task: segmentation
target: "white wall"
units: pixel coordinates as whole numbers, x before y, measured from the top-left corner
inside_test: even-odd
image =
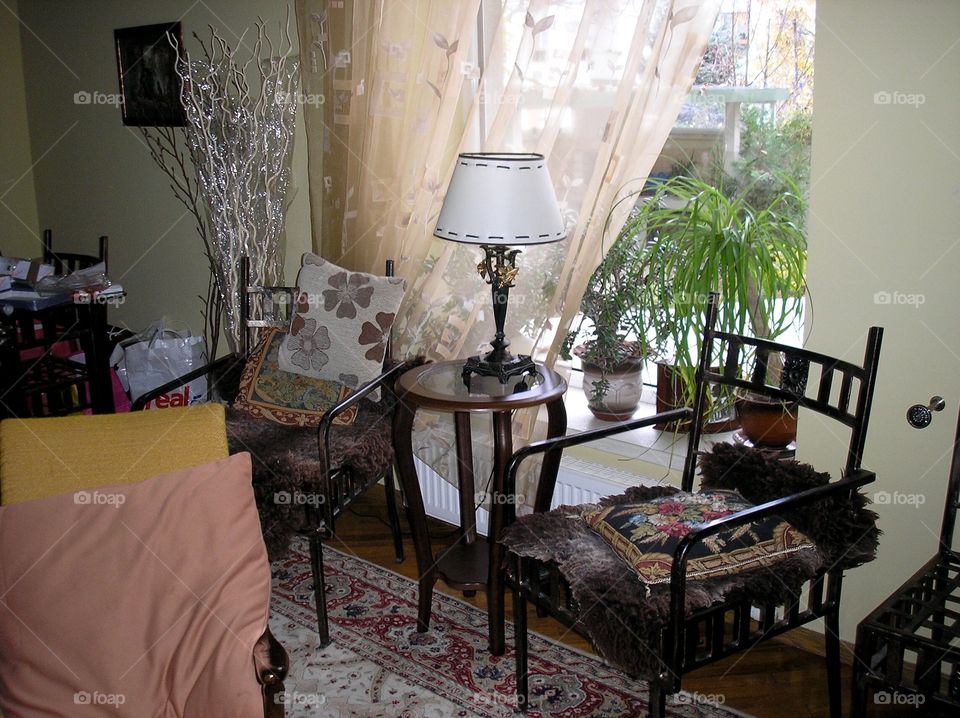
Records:
[[[32,252],[39,229],[32,163],[21,52],[20,29],[17,13],[17,0],[7,0],[4,7],[0,7],[0,67],[4,68],[0,75],[0,128],[2,139],[0,143],[0,251],[8,256],[21,256]]]
[[[876,323],[886,330],[864,465],[879,473],[874,490],[910,496],[922,504],[877,505],[883,534],[877,561],[848,573],[842,620],[843,638],[853,640],[856,623],[935,552],[960,394],[960,328],[957,313],[957,278],[960,274],[960,42],[960,4],[952,0],[927,0],[907,3],[894,0],[821,0],[817,4],[816,67],[809,269],[808,276],[815,309],[808,345],[828,353],[843,352],[851,359],[861,359],[866,328]],[[815,422],[801,419],[799,441],[801,457],[835,473],[841,467],[836,436]],[[926,430],[909,428],[904,413],[912,403],[925,403],[934,394],[943,394],[948,406]]]
[[[168,186],[168,180],[153,163],[137,129],[124,127],[117,106],[73,103],[77,91],[118,93],[118,83],[112,31],[117,28],[180,20],[189,51],[200,49],[191,36],[195,32],[204,38],[210,24],[230,43],[235,45],[246,30],[245,46],[252,46],[253,23],[261,16],[269,25],[272,38],[278,39],[278,23],[285,18],[286,6],[283,2],[212,0],[203,3],[181,0],[159,2],[106,0],[33,0],[20,3],[21,35],[25,81],[40,228],[53,228],[55,245],[67,250],[94,252],[98,235],[109,234],[111,276],[123,284],[128,293],[126,304],[111,311],[111,321],[139,328],[164,315],[187,322],[198,332],[202,330],[200,295],[206,294],[208,272],[194,225]],[[301,117],[296,140],[292,189],[296,193],[287,221],[287,279],[294,280],[301,253],[310,247],[310,230],[306,173],[306,144]],[[296,45],[296,22],[291,18],[291,36]],[[38,238],[28,253],[40,254]],[[4,135],[4,146],[12,140]]]

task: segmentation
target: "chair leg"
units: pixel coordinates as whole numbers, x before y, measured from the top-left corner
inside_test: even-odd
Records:
[[[655,680],[649,681],[649,699],[648,714],[649,718],[665,718],[666,714],[666,694],[662,686]]]
[[[315,529],[309,533],[309,542],[310,552],[318,626],[318,632],[320,648],[325,648],[330,642],[323,567],[322,545],[320,539],[319,530]]]
[[[517,708],[522,712],[526,712],[529,707],[528,654],[527,611],[527,602],[520,589],[514,589],[513,594],[515,653],[516,679],[516,692]]]
[[[858,628],[852,673],[851,690],[851,718],[866,718],[867,706],[868,684],[866,667],[867,663],[866,637],[862,628]]]
[[[436,579],[433,573],[429,572],[420,578],[419,582],[417,631],[423,633],[428,631],[432,612],[432,595]]]
[[[841,663],[840,659],[839,618],[838,612],[836,609],[825,616],[825,642],[827,678],[830,714],[831,718],[842,718],[841,695]]]
[[[395,559],[396,563],[402,563],[404,560],[404,553],[402,531],[397,506],[395,490],[396,491],[393,468],[391,466],[384,475],[384,483],[388,513],[395,551]]]

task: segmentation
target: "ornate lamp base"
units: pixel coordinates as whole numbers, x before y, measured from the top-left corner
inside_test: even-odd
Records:
[[[531,357],[525,355],[513,356],[508,354],[504,360],[490,360],[490,353],[484,357],[474,356],[467,359],[462,371],[463,381],[469,385],[469,381],[472,374],[497,377],[501,384],[506,384],[511,377],[523,374],[536,374],[536,367]]]
[[[476,356],[470,357],[466,362],[462,372],[463,383],[469,387],[470,378],[472,374],[497,377],[501,384],[506,384],[511,377],[523,374],[536,374],[535,364],[530,356],[523,355],[513,356],[508,350],[510,343],[505,337],[504,326],[509,296],[509,290],[518,271],[515,265],[520,250],[507,248],[501,245],[481,245],[484,252],[484,259],[477,265],[478,272],[491,286],[493,311],[497,333],[491,343],[492,351],[482,357]]]

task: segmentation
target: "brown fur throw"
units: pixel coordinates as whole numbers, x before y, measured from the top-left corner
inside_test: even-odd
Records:
[[[311,483],[319,480],[320,472],[317,429],[312,427],[292,427],[253,417],[245,411],[227,409],[227,429],[230,452],[249,451],[252,457],[254,490],[260,514],[261,525],[270,560],[286,555],[291,537],[305,526],[305,507],[302,502],[277,500],[282,494],[293,497],[309,492]],[[331,430],[330,453],[334,459],[331,468],[346,467],[373,481],[377,481],[393,460],[390,426],[392,414],[385,414],[374,406],[361,406],[354,425],[349,427],[333,426]]]
[[[502,541],[514,554],[556,564],[567,581],[577,606],[579,624],[605,658],[633,676],[645,676],[663,669],[656,659],[669,613],[669,585],[647,586],[613,551],[606,542],[580,518],[580,507],[562,506],[550,512],[523,516],[503,533]],[[688,613],[724,600],[734,600],[742,596],[775,603],[799,601],[802,584],[842,554],[853,539],[855,549],[843,560],[866,561],[876,543],[875,515],[857,498],[850,507],[838,500],[829,508],[837,513],[831,516],[822,506],[810,513],[797,512],[785,518],[798,520],[796,526],[817,542],[825,541],[819,556],[791,556],[773,566],[705,580],[691,580],[687,582],[686,609]],[[745,471],[736,482],[732,462],[757,467],[752,456],[744,457],[723,447],[704,460],[713,480],[709,488],[734,488],[755,504],[764,502],[774,467],[764,466],[766,482],[750,481]],[[812,487],[827,479],[811,469],[791,465],[785,483],[771,498]],[[602,499],[600,505],[646,501],[678,491],[673,487],[631,487],[623,494]],[[848,523],[856,527],[838,531],[836,524]]]
[[[759,504],[829,483],[831,475],[814,470],[810,465],[791,460],[780,461],[765,453],[734,444],[724,443],[715,446],[711,451],[700,453],[699,463],[702,474],[701,485],[708,489],[728,489],[736,491],[753,503]],[[828,566],[836,564],[842,568],[849,568],[874,560],[881,531],[876,524],[877,514],[867,507],[869,500],[858,490],[852,494],[841,493],[803,507],[782,512],[783,517],[814,541]]]
[[[253,467],[253,485],[269,559],[274,560],[287,554],[291,537],[306,525],[305,506],[301,503],[276,501],[281,492],[291,497],[310,491],[310,485],[320,478],[318,428],[287,426],[252,416],[246,412],[228,408],[226,413],[228,442],[230,453],[250,451]],[[395,398],[390,392],[385,392],[380,403],[361,399],[356,420],[351,426],[332,425],[330,432],[330,471],[343,468],[350,471],[364,484],[376,483],[393,461],[392,421]],[[423,364],[422,358],[410,362],[412,367]]]

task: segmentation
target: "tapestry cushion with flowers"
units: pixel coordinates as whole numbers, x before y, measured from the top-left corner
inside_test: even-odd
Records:
[[[734,491],[715,490],[695,493],[678,492],[639,503],[619,504],[602,507],[591,505],[582,507],[582,517],[647,584],[669,583],[674,550],[682,538],[705,523],[751,507],[751,503]],[[695,544],[688,555],[687,579],[703,579],[732,574],[748,569],[771,565],[788,556],[807,552],[816,556],[817,549],[811,540],[782,518],[775,516],[723,531]]]
[[[391,329],[404,294],[404,283],[402,279],[348,271],[314,254],[305,253],[297,284],[298,293],[289,331],[279,350],[279,366],[282,370],[314,378],[335,381],[353,390],[382,374],[382,365]],[[370,398],[378,401],[379,391]]]
[[[263,337],[246,362],[233,408],[243,411],[255,417],[266,419],[288,426],[317,426],[325,412],[350,394],[350,390],[338,382],[315,378],[285,371],[278,366],[278,355],[282,344],[288,333],[271,328]],[[334,424],[349,426],[353,424],[357,413],[357,406],[353,406],[334,419]]]

